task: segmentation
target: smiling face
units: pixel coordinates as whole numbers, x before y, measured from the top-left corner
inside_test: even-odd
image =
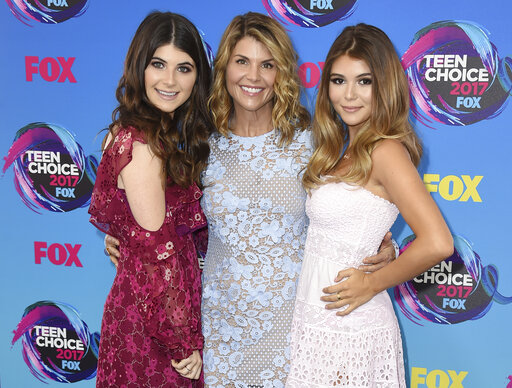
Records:
[[[172,44],[166,44],[158,48],[154,53],[144,73],[146,94],[151,104],[162,111],[173,115],[175,110],[185,103],[190,96],[194,87],[197,75],[196,65],[191,57],[186,53],[178,49]]]
[[[272,109],[272,100],[274,96],[274,92],[273,88],[277,72],[275,61],[270,52],[263,44],[252,37],[246,36],[238,41],[231,54],[226,70],[226,85],[228,92],[233,100],[235,112],[240,111],[263,113],[271,115]]]
[[[342,55],[334,61],[331,69],[329,87],[329,98],[334,108],[348,128],[350,133],[355,134],[370,117],[372,105],[372,74],[370,68],[364,60],[357,59],[346,55]]]

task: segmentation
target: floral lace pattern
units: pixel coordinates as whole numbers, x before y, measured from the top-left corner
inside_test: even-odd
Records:
[[[205,337],[204,358],[205,383],[210,387],[283,387],[289,368],[289,333],[297,280],[299,274],[307,225],[304,207],[306,197],[301,182],[301,173],[311,154],[310,132],[297,133],[292,143],[284,147],[278,147],[279,132],[274,130],[264,135],[255,137],[241,137],[230,134],[227,138],[215,133],[210,140],[211,154],[207,169],[203,174],[204,192],[202,204],[208,222],[209,243],[203,271],[203,298],[202,303],[203,333]]]
[[[165,193],[166,213],[162,227],[156,231],[147,231],[137,224],[130,210],[124,190],[116,188],[119,173],[132,159],[133,141],[145,142],[143,135],[134,128],[125,128],[118,132],[111,147],[106,149],[99,166],[90,206],[91,222],[101,230],[120,239],[121,255],[116,276],[105,304],[101,330],[96,387],[202,387],[204,381],[187,379],[178,374],[171,365],[171,359],[182,359],[187,357],[196,349],[202,349],[203,339],[201,332],[200,299],[200,275],[193,235],[200,230],[205,230],[206,220],[200,206],[201,191],[194,185],[185,189],[175,185],[168,186]]]
[[[306,203],[306,211],[310,221],[304,256],[293,317],[291,336],[291,369],[285,386],[293,388],[304,387],[371,387],[388,388],[405,387],[405,379],[400,331],[388,293],[382,292],[343,318],[336,315],[336,310],[325,310],[325,303],[320,300],[322,287],[331,284],[339,270],[360,265],[365,257],[375,254],[385,234],[393,224],[398,214],[398,210],[395,205],[362,188],[342,183],[327,183],[312,192]]]

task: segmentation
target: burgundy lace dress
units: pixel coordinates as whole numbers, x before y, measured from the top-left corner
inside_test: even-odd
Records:
[[[101,331],[97,376],[97,387],[203,387],[203,376],[198,380],[190,380],[179,375],[171,365],[171,359],[177,360],[187,358],[196,349],[203,349],[200,314],[201,280],[193,234],[207,225],[199,203],[202,193],[195,184],[185,189],[175,185],[168,186],[165,193],[166,211],[164,223],[158,231],[148,231],[137,224],[130,210],[125,192],[117,187],[118,174],[132,160],[133,141],[145,142],[143,134],[133,128],[119,130],[112,146],[105,151],[98,169],[90,206],[91,222],[102,231],[120,239],[121,255],[114,283],[105,303]]]

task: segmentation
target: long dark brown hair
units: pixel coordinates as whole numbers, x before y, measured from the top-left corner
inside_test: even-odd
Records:
[[[200,184],[200,173],[205,168],[209,154],[208,138],[214,128],[207,107],[207,102],[212,76],[211,70],[200,35],[194,25],[183,16],[169,12],[152,12],[143,21],[138,28],[129,47],[124,66],[124,71],[116,91],[116,97],[119,103],[112,115],[113,123],[108,127],[113,136],[118,128],[132,126],[143,132],[153,153],[164,162],[164,173],[175,183],[185,188],[194,182]],[[194,60],[197,71],[196,81],[189,99],[175,110],[173,117],[152,105],[145,92],[145,70],[157,49],[165,44],[172,44],[178,49],[186,53]]]

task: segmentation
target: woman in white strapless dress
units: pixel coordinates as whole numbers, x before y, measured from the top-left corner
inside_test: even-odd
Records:
[[[325,62],[316,105],[313,133],[316,149],[304,175],[304,186],[309,192],[305,210],[310,219],[301,274],[298,286],[291,332],[291,367],[286,387],[406,387],[400,332],[387,289],[410,279],[451,255],[453,248],[451,234],[435,203],[425,188],[415,168],[421,158],[421,146],[408,120],[409,104],[407,81],[394,48],[388,37],[377,27],[360,24],[345,29],[331,47]],[[373,273],[366,273],[358,269],[364,257],[375,254],[384,235],[393,224],[399,212],[417,236],[409,248],[392,263]],[[321,292],[321,288],[326,282],[332,285]]]

